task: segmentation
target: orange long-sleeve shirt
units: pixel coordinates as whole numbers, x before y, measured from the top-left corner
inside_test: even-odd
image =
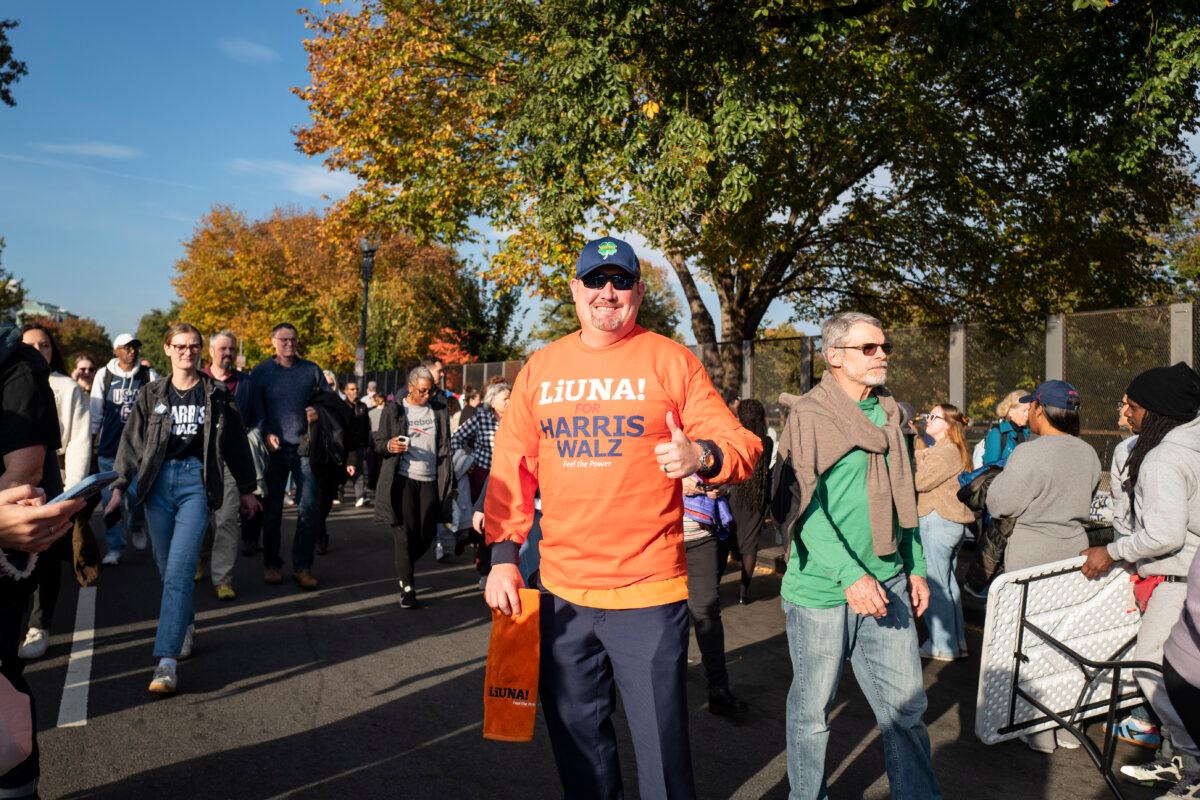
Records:
[[[488,543],[524,541],[534,519],[534,494],[540,487],[542,504],[541,579],[547,589],[575,604],[611,609],[647,607],[687,598],[681,483],[661,473],[653,448],[671,439],[665,416],[671,411],[690,440],[710,440],[721,452],[722,464],[712,483],[737,482],[748,478],[762,450],[758,437],[741,426],[716,391],[700,361],[681,344],[638,327],[620,341],[604,348],[587,347],[576,332],[536,352],[519,374],[496,438],[485,506],[485,529]]]

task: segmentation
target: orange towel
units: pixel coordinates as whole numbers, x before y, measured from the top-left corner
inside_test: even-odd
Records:
[[[520,589],[521,615],[506,616],[494,610],[485,677],[483,738],[502,741],[527,742],[532,740],[535,725],[540,654],[540,592],[532,589]]]

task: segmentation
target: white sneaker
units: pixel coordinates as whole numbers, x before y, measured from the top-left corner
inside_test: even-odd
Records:
[[[155,670],[151,681],[148,688],[151,693],[162,694],[174,694],[177,689],[177,676],[176,669],[172,666],[159,664]]]
[[[359,497],[355,503],[355,507],[358,508],[365,506],[365,497]]]
[[[194,643],[195,625],[188,625],[183,643],[178,656],[179,661],[189,658],[192,654]]]
[[[1078,739],[1066,730],[1059,729],[1055,731],[1056,742],[1057,746],[1066,749],[1071,750],[1080,749],[1082,746]]]
[[[131,531],[131,543],[134,548],[140,551],[145,550],[148,544],[148,537],[145,530],[141,528]]]
[[[1024,735],[1017,737],[1028,747],[1035,752],[1046,754],[1052,754],[1055,749],[1054,745],[1046,746],[1036,739],[1031,735]]]
[[[26,660],[31,660],[39,658],[46,652],[48,645],[48,635],[46,630],[34,627],[30,627],[25,638],[23,643],[20,647],[18,653],[19,658]]]
[[[106,553],[101,562],[102,565],[109,566],[117,566],[120,562],[120,553],[113,550],[111,550]]]
[[[285,506],[295,506],[295,500],[291,497],[285,495],[284,502]]]

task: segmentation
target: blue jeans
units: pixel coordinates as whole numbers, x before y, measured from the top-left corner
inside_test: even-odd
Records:
[[[965,535],[964,525],[946,520],[935,511],[919,518],[919,531],[927,565],[927,579],[930,590],[929,608],[923,618],[930,637],[921,647],[929,655],[951,658],[967,655],[967,647],[959,584],[955,569],[958,554]]]
[[[137,481],[135,477],[127,488],[122,501],[123,516],[112,528],[106,528],[105,535],[108,551],[119,554],[123,552],[126,543],[125,532],[125,519],[129,520],[130,528],[145,528],[145,515],[144,508],[137,500],[136,495]],[[97,456],[98,470],[102,472],[112,470],[116,457]],[[99,508],[103,510],[111,499],[111,489],[107,488],[102,490]]]
[[[850,661],[858,682],[880,725],[892,797],[901,800],[940,800],[942,796],[932,768],[929,736],[922,719],[927,706],[906,577],[902,572],[882,584],[888,598],[888,614],[880,619],[856,614],[846,605],[825,609],[808,608],[782,601],[794,674],[786,705],[787,764],[790,787],[789,800],[812,800],[829,797],[825,777],[825,759],[830,730],[828,723],[844,661]]]
[[[263,554],[265,567],[279,569],[283,564],[280,554],[283,501],[287,479],[292,478],[296,483],[298,517],[292,552],[293,572],[310,571],[313,564],[316,535],[321,522],[321,494],[318,480],[310,465],[308,457],[300,457],[295,446],[285,445],[270,455],[265,478],[267,495],[265,499],[263,517]]]
[[[178,657],[187,629],[194,619],[192,600],[197,559],[208,526],[209,512],[201,462],[198,458],[190,458],[165,461],[145,502],[154,557],[162,579],[163,591],[154,650],[154,657]]]

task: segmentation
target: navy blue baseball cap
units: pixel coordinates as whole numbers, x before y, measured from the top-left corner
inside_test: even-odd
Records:
[[[1038,385],[1032,393],[1021,398],[1020,403],[1029,403],[1035,400],[1043,406],[1052,407],[1068,410],[1079,410],[1081,403],[1081,397],[1079,392],[1073,385],[1061,380],[1049,380]]]
[[[610,237],[604,237],[588,242],[583,248],[575,266],[575,278],[581,278],[597,268],[608,266],[620,268],[640,279],[640,263],[632,247],[624,241]]]

